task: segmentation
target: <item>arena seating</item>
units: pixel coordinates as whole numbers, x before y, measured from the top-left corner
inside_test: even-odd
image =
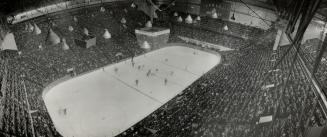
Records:
[[[321,49],[321,45],[322,41],[318,39],[309,39],[311,40],[307,40],[302,46],[300,54],[303,56],[304,61],[309,69],[312,71],[314,66],[315,60],[318,54],[319,54],[319,50]],[[317,70],[317,71],[314,75],[319,83],[321,85],[322,89],[326,89],[327,85],[327,69],[326,55],[324,54],[322,59]],[[326,95],[326,90],[325,93]]]
[[[181,94],[132,128],[128,130],[122,135],[133,136],[139,136],[145,134],[149,134],[147,128],[159,130],[155,136],[233,136],[246,137],[250,136],[261,137],[290,136],[303,136],[306,126],[321,126],[326,124],[326,118],[322,109],[315,96],[314,89],[304,70],[302,65],[297,61],[289,82],[284,89],[284,86],[292,59],[289,54],[277,69],[271,70],[275,63],[274,59],[279,60],[288,47],[283,47],[275,54],[268,50],[259,48],[241,53],[236,53],[230,52],[223,54],[228,59],[224,61],[224,65],[218,66],[213,70],[194,83]],[[267,115],[273,115],[275,121],[270,124],[258,124],[258,117]],[[270,84],[276,85],[269,89],[261,87]],[[267,73],[271,73],[268,79],[264,80]]]
[[[7,65],[8,61],[1,60],[1,96],[1,122],[0,122],[2,132],[0,134],[2,136],[12,136],[10,135],[19,136],[27,136],[31,135],[32,131],[31,126],[31,122],[28,115],[29,115],[29,111],[27,106],[25,90],[22,82],[23,82],[22,78],[16,73],[12,71],[8,71]]]
[[[8,55],[1,58],[1,61],[6,60],[9,73],[7,77],[10,81],[7,81],[5,93],[9,94],[3,102],[4,109],[3,128],[7,136],[11,135],[24,136],[32,136],[30,119],[28,115],[30,111],[34,129],[36,136],[60,136],[58,132],[56,131],[48,114],[42,99],[42,93],[44,86],[68,74],[67,69],[73,68],[78,74],[87,72],[111,63],[117,62],[121,60],[143,52],[137,44],[135,36],[131,33],[137,27],[143,27],[146,16],[141,12],[135,12],[135,10],[126,5],[123,7],[109,7],[105,13],[99,12],[98,7],[89,8],[72,12],[68,14],[64,13],[50,19],[44,18],[40,18],[13,26],[12,29],[15,34],[18,47],[22,53],[20,56]],[[87,27],[90,33],[98,37],[97,46],[86,50],[75,45],[73,38],[80,37],[83,27]],[[47,32],[50,25],[60,38],[66,38],[67,42],[70,47],[69,51],[63,51],[60,44],[51,46],[46,43]],[[32,22],[36,23],[42,31],[42,35],[35,35],[25,30],[25,24]],[[112,38],[108,40],[101,38],[105,27],[112,33]],[[24,85],[26,88],[27,98],[30,105],[30,110],[27,110],[25,91],[23,93]],[[125,26],[118,21],[124,17],[127,21]],[[68,27],[71,24],[74,28],[74,32],[69,32]],[[119,51],[123,55],[118,57],[115,56]],[[78,18],[78,22],[73,21],[74,16]],[[128,9],[129,14],[123,10],[124,8]],[[19,100],[10,96],[19,97]],[[26,126],[20,129],[19,126]],[[10,100],[15,100],[14,104]],[[18,123],[23,121],[25,124]],[[87,20],[91,18],[94,20]]]
[[[276,68],[273,67],[287,50],[288,47],[280,47],[276,53],[272,52],[273,38],[263,41],[258,40],[273,33],[274,30],[263,31],[259,29],[219,20],[212,20],[203,18],[199,24],[192,24],[178,23],[173,19],[167,24],[163,23],[164,26],[171,26],[172,33],[169,42],[184,42],[177,37],[182,36],[198,39],[205,42],[219,44],[236,50],[224,52],[212,49],[208,49],[222,54],[223,62],[207,73],[162,107],[129,129],[118,136],[179,136],[242,137],[300,137],[304,135],[304,129],[308,126],[319,126],[327,124],[323,106],[316,100],[320,99],[315,95],[315,90],[300,61],[296,60],[295,67],[291,70],[292,54],[288,54]],[[53,125],[42,98],[43,88],[48,84],[62,77],[67,75],[67,69],[74,68],[77,74],[88,72],[100,67],[126,59],[144,52],[138,45],[133,32],[135,28],[143,27],[148,18],[143,13],[132,8],[128,5],[107,6],[105,12],[99,12],[99,7],[95,7],[64,13],[51,17],[42,17],[12,26],[18,47],[23,54],[16,56],[12,55],[1,57],[0,61],[1,91],[1,113],[0,135],[7,136],[32,136],[34,130],[35,136],[60,136]],[[86,50],[75,45],[74,38],[80,37],[85,27],[98,38],[97,45]],[[65,38],[71,49],[63,51],[60,45],[46,45],[46,38],[50,25],[60,38]],[[24,30],[26,23],[36,23],[42,31],[42,35],[34,35]],[[273,122],[266,124],[258,124],[259,117],[273,115]],[[101,38],[106,27],[112,35],[111,39]],[[227,24],[231,30],[225,33],[222,26]],[[123,17],[127,20],[126,25],[119,22]],[[74,27],[74,33],[67,30],[70,25]],[[291,69],[290,81],[286,84],[286,80]],[[115,56],[118,52],[123,54],[119,57]],[[73,19],[75,16],[78,20],[76,23]],[[294,54],[294,49],[289,52]],[[268,85],[273,85],[267,89]]]

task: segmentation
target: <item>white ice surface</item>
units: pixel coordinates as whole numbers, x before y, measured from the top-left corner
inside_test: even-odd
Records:
[[[131,59],[115,64],[109,65],[101,69],[70,79],[52,87],[47,90],[43,97],[47,108],[54,124],[59,133],[66,137],[105,137],[117,135],[129,128],[147,116],[174,97],[200,77],[220,62],[220,56],[194,49],[180,46],[173,46],[157,50],[134,58],[135,65],[132,67]],[[149,77],[145,75],[150,69],[153,74]],[[67,110],[66,116],[62,112],[63,108]],[[135,79],[140,80],[137,86]],[[167,84],[164,83],[164,79],[168,80]],[[118,72],[113,71],[118,67]],[[145,65],[139,69],[137,67]]]

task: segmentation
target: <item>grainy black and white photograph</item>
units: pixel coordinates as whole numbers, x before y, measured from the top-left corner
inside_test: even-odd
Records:
[[[0,137],[327,137],[327,0],[0,0]]]

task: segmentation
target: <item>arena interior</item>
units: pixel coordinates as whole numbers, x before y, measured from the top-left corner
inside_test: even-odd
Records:
[[[327,54],[325,53],[327,45],[327,0],[141,0],[0,0],[0,137],[7,137],[192,137],[327,137],[327,99]]]

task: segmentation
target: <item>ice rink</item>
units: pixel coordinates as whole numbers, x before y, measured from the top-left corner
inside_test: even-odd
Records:
[[[66,137],[107,137],[117,135],[129,128],[147,116],[174,97],[200,77],[215,66],[220,62],[220,56],[206,52],[186,47],[178,46],[171,46],[154,51],[134,58],[134,67],[131,59],[115,64],[109,65],[103,68],[81,75],[60,83],[44,91],[43,98],[50,115],[55,126],[59,133]]]

